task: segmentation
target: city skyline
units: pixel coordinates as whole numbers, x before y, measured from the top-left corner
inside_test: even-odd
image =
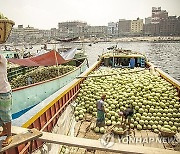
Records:
[[[22,24],[26,27],[29,25],[36,28],[43,29],[57,28],[58,22],[75,21],[81,21],[86,22],[92,26],[107,26],[108,22],[116,22],[120,19],[134,20],[138,17],[142,19],[151,16],[152,7],[160,7],[168,12],[170,16],[173,15],[180,16],[180,11],[178,7],[180,4],[180,0],[151,0],[147,1],[143,0],[125,0],[127,1],[119,0],[84,0],[57,0],[47,1],[39,0],[37,1],[33,0],[29,1],[17,0],[15,1],[7,0],[1,2],[0,8],[0,12],[1,12],[10,19],[16,23],[15,27]]]

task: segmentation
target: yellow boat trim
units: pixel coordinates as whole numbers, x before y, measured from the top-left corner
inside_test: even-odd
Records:
[[[132,57],[139,58],[137,57],[143,58],[141,57],[145,58],[145,56],[140,54],[128,54],[130,55],[125,54],[113,53],[115,54],[109,53],[107,54],[105,54],[102,56],[103,58],[116,57],[128,58]]]

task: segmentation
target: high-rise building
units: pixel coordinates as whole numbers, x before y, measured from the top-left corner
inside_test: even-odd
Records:
[[[180,21],[178,19],[176,16],[169,16],[168,18],[162,19],[161,19],[159,24],[160,26],[160,35],[165,35],[163,36],[172,35],[180,35],[179,26]]]
[[[88,36],[90,37],[94,36],[92,37],[106,37],[107,35],[107,26],[88,26],[87,29]]]
[[[165,10],[161,10],[161,7],[152,7],[152,23],[159,23],[161,19],[165,19],[168,18],[168,12]]]
[[[179,18],[178,18],[175,16],[168,16],[168,12],[165,10],[161,10],[161,7],[153,7],[152,10],[152,19],[150,23],[146,23],[144,26],[144,34],[148,35],[161,36],[175,35],[179,36],[180,34],[180,27],[179,29],[180,23]]]
[[[118,34],[119,36],[130,35],[131,31],[131,20],[120,19],[118,23]]]
[[[136,20],[130,20],[120,19],[118,25],[118,32],[119,36],[123,36],[127,35],[125,36],[132,35],[141,35],[143,32],[143,19],[136,18],[138,19]]]
[[[67,21],[69,22],[64,22],[58,23],[58,27],[60,35],[60,37],[64,38],[65,37],[78,37],[83,35],[83,30],[85,26],[86,28],[87,24],[86,22],[74,21]]]

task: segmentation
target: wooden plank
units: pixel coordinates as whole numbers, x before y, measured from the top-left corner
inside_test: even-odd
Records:
[[[87,149],[82,148],[78,148],[78,151],[77,149],[76,154],[85,154],[86,150]]]
[[[173,146],[174,150],[179,151],[180,151],[180,133],[178,133],[175,135],[176,141],[174,148]]]
[[[143,141],[143,146],[150,146],[148,142],[148,135],[146,130],[141,130],[141,133]]]
[[[147,131],[148,137],[149,142],[148,140],[150,147],[153,147],[158,148],[158,145],[157,145],[154,133],[151,131]]]
[[[74,131],[74,136],[77,136],[78,135],[81,124],[82,124],[81,121],[78,121],[75,126]]]
[[[100,136],[100,133],[96,133],[92,130],[91,130],[87,132],[85,136],[86,138],[90,139],[94,139],[98,140]]]
[[[143,146],[142,140],[142,136],[140,131],[136,130],[135,131],[135,137],[136,141],[135,139],[136,145],[141,146]]]
[[[129,135],[129,139],[128,144],[132,145],[136,145],[135,134],[135,130],[133,129],[131,129]]]
[[[77,132],[76,136],[83,138],[85,137],[87,130],[90,126],[92,124],[90,122],[79,121],[75,127],[77,130],[78,128],[78,134]],[[75,152],[73,153],[80,153],[78,154],[85,153],[85,151],[86,149],[79,148],[75,147],[77,148],[71,147],[70,152],[71,153]],[[80,124],[78,123],[80,122]]]
[[[166,137],[162,137],[161,135],[162,143],[165,149],[172,150],[173,150],[173,148],[172,144],[171,144],[169,139]]]
[[[17,135],[14,135],[13,138],[12,142],[7,146],[3,147],[1,145],[0,150],[0,152],[6,151],[6,150],[17,146],[23,143],[25,143],[32,140],[36,139],[41,136],[42,136],[42,132],[39,131],[34,128],[30,130],[27,130]]]
[[[92,130],[96,127],[96,122],[92,121],[90,125],[89,129]]]
[[[179,152],[177,151],[163,149],[157,148],[148,147],[133,145],[119,144],[115,143],[113,146],[108,148],[102,145],[99,140],[94,140],[82,138],[68,136],[64,135],[56,134],[45,132],[43,132],[43,136],[39,137],[38,140],[39,140],[50,143],[59,144],[64,145],[77,147],[82,148],[99,150],[104,151],[110,152],[114,152],[130,154],[140,154],[144,153],[149,154],[155,153],[153,154],[179,154]],[[23,131],[24,131],[25,128],[17,127],[12,127],[14,128],[13,130],[15,134],[18,132]],[[15,128],[17,128],[17,132],[16,129]]]
[[[158,141],[156,141],[157,147],[160,148],[164,149],[163,143],[161,141],[161,143]],[[154,132],[154,137],[159,140],[160,140],[159,135],[155,133]]]
[[[107,148],[103,146],[100,142],[101,141],[88,139],[73,137],[62,135],[55,134],[44,132],[43,131],[43,136],[39,138],[40,140],[51,143],[57,144],[61,144],[70,146],[74,146],[82,148],[93,149],[107,151],[112,152],[129,153],[127,154],[143,153],[152,154],[150,153],[163,154],[175,154],[180,152],[177,152],[170,150],[161,149],[159,148],[145,147],[133,145],[119,144],[115,143],[112,147]]]
[[[74,131],[74,135],[75,137],[79,135],[79,137],[81,137],[79,133],[80,127],[82,123],[82,121],[78,121],[75,125]],[[70,147],[70,151],[69,152],[70,154],[73,153],[77,153],[77,152],[79,148],[75,147]],[[83,134],[82,137],[84,136]]]
[[[118,153],[113,152],[108,152],[97,150],[96,149],[95,154],[117,154]],[[119,152],[118,154],[121,154]]]
[[[86,132],[88,128],[89,127],[90,127],[91,122],[85,122],[87,121],[84,122],[81,124],[79,132],[83,133],[87,133]]]

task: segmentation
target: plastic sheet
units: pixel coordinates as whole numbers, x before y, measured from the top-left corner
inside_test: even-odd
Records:
[[[52,132],[52,133],[65,135],[74,136],[74,129],[76,122],[74,116],[74,108],[76,105],[75,101],[74,103],[73,101],[66,109],[62,114],[58,120],[58,121]],[[46,143],[46,144],[42,145],[44,146],[33,153],[36,154],[47,153],[50,154],[59,154],[59,150],[61,149],[62,145]]]
[[[77,48],[72,48],[67,51],[61,53],[60,55],[66,60],[68,60],[73,59],[77,50]]]
[[[39,56],[34,57],[30,58],[18,59],[8,59],[8,61],[21,66],[50,66],[60,64],[67,63],[68,61],[69,60],[65,60],[59,53],[54,50],[53,50],[49,52],[41,55]]]

